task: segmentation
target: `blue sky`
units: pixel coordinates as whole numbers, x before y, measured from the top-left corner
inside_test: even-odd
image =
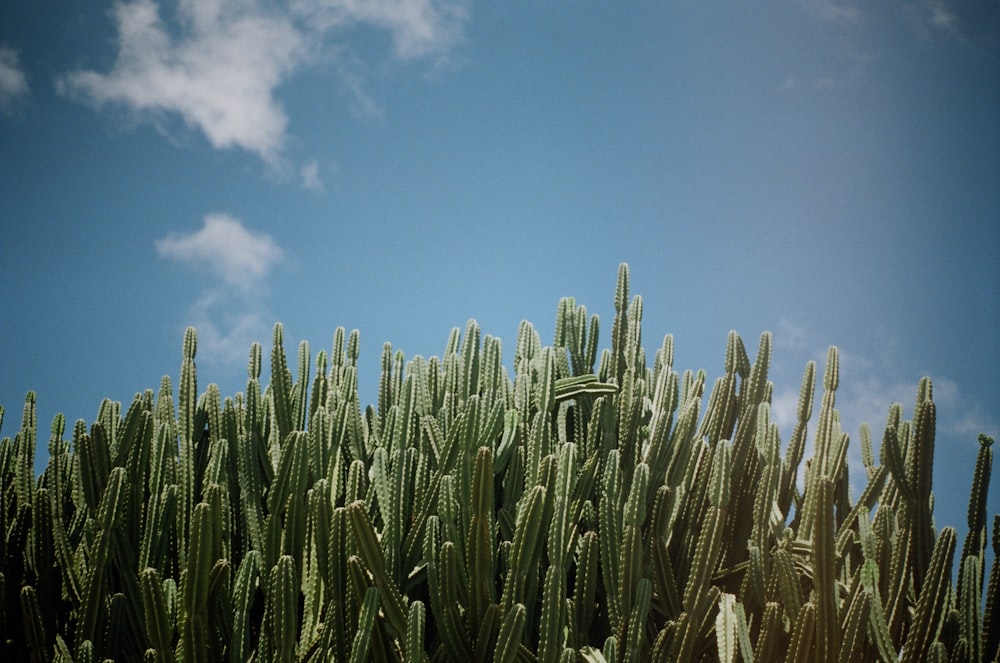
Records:
[[[938,411],[936,484],[938,524],[963,525],[978,433],[1000,434],[997,333],[1000,317],[1000,4],[925,1],[862,3],[811,0],[763,2],[475,3],[422,0],[197,0],[76,3],[6,0],[0,7],[0,397],[8,411],[2,434],[15,434],[25,391],[35,389],[43,428],[56,412],[92,421],[103,396],[123,401],[178,371],[183,328],[199,327],[199,385],[217,382],[225,395],[243,389],[247,351],[253,339],[268,345],[273,321],[284,322],[289,351],[306,338],[315,352],[328,347],[337,325],[362,331],[360,390],[366,404],[376,396],[380,348],[386,340],[409,356],[441,354],[450,329],[477,318],[484,333],[502,337],[509,362],[520,320],[529,319],[549,342],[559,297],[571,295],[602,318],[602,347],[608,346],[617,265],[630,263],[633,293],[644,295],[644,341],[650,353],[668,332],[676,336],[675,366],[721,374],[727,331],[737,329],[753,354],[761,331],[774,332],[775,415],[786,441],[804,364],[835,344],[841,349],[840,409],[856,460],[859,423],[871,422],[877,441],[890,403],[901,402],[909,418],[921,375],[933,378]],[[1000,486],[992,487],[989,511],[1000,512]]]

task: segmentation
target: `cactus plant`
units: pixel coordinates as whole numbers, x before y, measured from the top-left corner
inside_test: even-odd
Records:
[[[599,319],[569,297],[558,302],[554,343],[545,347],[529,322],[520,325],[509,376],[499,339],[483,334],[475,320],[451,331],[441,357],[406,357],[388,343],[383,345],[377,403],[362,410],[357,391],[360,334],[336,329],[331,349],[311,357],[309,343],[299,343],[295,363],[287,361],[281,324],[273,330],[269,384],[261,385],[262,347],[250,346],[246,390],[225,399],[213,383],[199,393],[194,328],[184,332],[177,396],[168,377],[128,405],[104,400],[94,423],[74,422],[68,442],[62,416],[51,422],[47,468],[35,477],[36,394],[28,392],[17,433],[0,441],[0,650],[11,660],[453,661],[828,660],[996,660],[1000,646],[997,562],[987,573],[986,546],[1000,552],[1000,514],[986,534],[992,438],[981,436],[956,583],[952,577],[956,530],[934,525],[931,489],[936,407],[930,380],[920,381],[912,421],[891,404],[877,456],[865,426],[860,436],[866,484],[854,501],[847,486],[847,434],[835,405],[841,370],[837,348],[828,350],[817,421],[811,433],[816,365],[805,366],[793,430],[785,444],[770,412],[772,335],[762,333],[753,360],[737,332],[727,334],[722,376],[710,383],[706,371],[674,371],[674,337],[665,335],[649,367],[642,343],[642,297],[629,294],[629,268],[618,270],[609,348],[599,351]]]

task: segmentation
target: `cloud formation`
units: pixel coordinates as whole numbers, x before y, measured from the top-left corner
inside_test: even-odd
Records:
[[[183,34],[174,39],[159,14],[159,7],[151,0],[116,5],[114,14],[118,30],[118,57],[111,72],[76,71],[60,79],[58,87],[64,93],[89,101],[98,107],[118,103],[139,114],[177,113],[189,126],[199,128],[215,148],[239,147],[254,153],[273,164],[283,146],[288,119],[273,91],[302,61],[306,50],[303,37],[288,19],[245,10],[243,4],[218,0],[180,3]]]
[[[443,53],[458,43],[461,39],[468,13],[464,3],[427,0],[300,0],[292,5],[298,13],[309,17],[309,22],[323,31],[346,28],[359,24],[366,24],[389,31],[392,35],[395,54],[402,59],[407,59]]]
[[[823,20],[836,23],[844,23],[853,24],[860,23],[863,17],[859,9],[851,4],[832,0],[797,0],[801,5],[813,14]]]
[[[266,338],[271,317],[268,313],[266,280],[274,267],[285,259],[285,252],[269,235],[248,230],[241,221],[225,213],[206,214],[202,229],[189,233],[173,233],[155,241],[155,247],[160,257],[192,266],[199,271],[206,271],[215,279],[207,282],[185,315],[183,326],[192,325],[197,328],[199,337],[199,356],[220,364],[232,364],[245,357],[251,343]]]
[[[0,113],[11,114],[17,106],[29,93],[29,88],[26,76],[20,64],[18,52],[8,47],[0,46]]]
[[[302,180],[302,185],[305,189],[317,192],[322,192],[325,188],[324,184],[319,174],[319,163],[315,160],[311,160],[302,166],[300,172]]]
[[[283,258],[284,252],[268,234],[250,232],[238,219],[223,213],[205,215],[203,228],[196,232],[184,234],[171,234],[154,242],[159,256],[193,265],[210,272],[226,284],[245,290],[251,290],[261,284],[273,266]]]
[[[913,32],[918,38],[926,40],[939,35],[963,41],[965,40],[961,27],[961,19],[957,11],[946,3],[936,0],[922,0],[921,2],[909,3],[905,7]]]
[[[62,93],[97,106],[120,105],[139,116],[156,122],[166,116],[179,115],[187,126],[201,131],[216,149],[239,148],[255,154],[272,167],[280,166],[289,120],[276,94],[277,88],[303,66],[323,59],[322,54],[330,52],[328,42],[346,40],[349,29],[362,25],[391,32],[395,56],[402,59],[430,56],[440,57],[460,40],[467,15],[462,5],[426,0],[298,0],[289,6],[263,4],[253,0],[179,0],[176,19],[161,16],[161,6],[154,0],[136,0],[115,5],[114,14],[118,35],[118,56],[110,71],[77,70],[59,78],[57,86]],[[358,67],[343,64],[354,52],[341,46],[331,49],[336,54],[333,70],[354,99],[378,111],[368,97]]]
[[[266,308],[260,300],[251,301],[244,298],[227,296],[220,289],[208,289],[202,293],[187,312],[183,327],[195,326],[198,336],[198,359],[226,366],[238,366],[245,361],[252,342],[266,342],[271,322]]]

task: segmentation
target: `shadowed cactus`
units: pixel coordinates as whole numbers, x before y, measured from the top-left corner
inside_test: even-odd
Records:
[[[935,527],[932,510],[935,409],[930,380],[920,381],[912,422],[891,404],[877,455],[865,426],[860,437],[866,484],[853,502],[847,484],[847,436],[836,408],[840,355],[830,347],[823,372],[818,417],[812,419],[818,367],[810,361],[803,374],[794,428],[784,444],[770,411],[772,335],[762,333],[753,359],[736,331],[727,336],[722,376],[709,383],[706,371],[675,372],[673,338],[665,335],[649,366],[641,342],[642,298],[629,293],[629,269],[618,269],[610,347],[599,351],[599,319],[569,297],[558,303],[553,344],[545,347],[529,322],[520,325],[509,376],[499,339],[483,335],[474,320],[450,333],[442,357],[411,357],[383,345],[377,403],[362,410],[356,391],[360,334],[336,329],[331,349],[311,358],[309,344],[300,342],[291,372],[280,323],[273,328],[269,385],[261,385],[262,347],[250,347],[246,391],[224,399],[213,383],[198,394],[195,330],[184,333],[177,401],[169,378],[135,398],[123,416],[121,404],[104,401],[92,426],[77,421],[67,442],[63,417],[53,420],[45,471],[34,476],[37,429],[34,393],[27,393],[18,433],[0,440],[0,652],[12,661],[388,661],[425,662],[713,661],[996,660],[1000,646],[1000,571],[987,567],[986,547],[1000,553],[1000,515],[986,514],[993,440],[981,435],[969,502],[968,536],[959,552],[952,527]]]

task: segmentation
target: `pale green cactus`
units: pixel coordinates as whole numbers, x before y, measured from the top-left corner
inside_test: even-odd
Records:
[[[350,663],[362,663],[368,660],[372,637],[372,631],[375,626],[375,621],[379,603],[379,595],[376,587],[372,586],[366,590],[358,619],[358,628],[351,648]]]
[[[954,528],[946,527],[941,530],[934,545],[924,582],[919,592],[912,626],[902,650],[902,662],[907,663],[923,661],[937,639],[944,616],[951,575],[951,569],[956,537]]]

